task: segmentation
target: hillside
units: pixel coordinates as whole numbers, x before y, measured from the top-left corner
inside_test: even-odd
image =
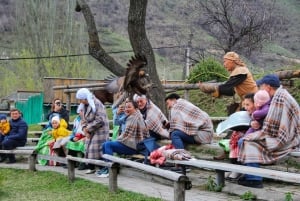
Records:
[[[1,35],[0,42],[1,58],[6,58],[57,55],[86,54],[88,38],[85,23],[82,14],[74,11],[75,1],[60,0],[32,1],[2,0],[0,4],[0,27]],[[155,51],[158,72],[161,79],[181,79],[182,69],[185,63],[184,56],[185,49],[190,33],[193,33],[191,55],[192,63],[204,56],[212,56],[220,60],[224,52],[214,46],[215,39],[203,29],[194,16],[199,14],[198,10],[191,8],[194,1],[163,0],[148,1],[146,28],[148,37]],[[16,89],[39,89],[43,86],[39,83],[42,77],[47,76],[53,77],[63,75],[69,77],[81,77],[95,79],[104,79],[109,73],[99,63],[89,56],[80,56],[76,57],[59,58],[48,60],[43,59],[33,60],[1,61],[0,70],[5,71],[6,75],[0,75],[3,88],[2,94],[7,94]],[[299,33],[300,27],[300,2],[296,0],[277,1],[276,16],[282,19],[281,29],[271,43],[265,44],[262,52],[255,52],[251,57],[243,59],[258,77],[266,71],[273,71],[277,69],[289,68],[297,63],[299,67],[300,45]],[[97,25],[101,42],[105,49],[110,52],[120,52],[112,54],[117,60],[125,65],[128,59],[132,54],[127,32],[127,18],[129,1],[113,0],[89,0],[88,2],[95,17],[95,21]],[[10,80],[16,83],[21,79],[28,79],[15,87],[11,87]],[[2,78],[10,76],[8,80]],[[125,50],[130,52],[120,53]],[[265,0],[266,3],[272,0]]]

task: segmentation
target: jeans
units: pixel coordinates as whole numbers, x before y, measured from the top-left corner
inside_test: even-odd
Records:
[[[245,176],[246,180],[252,180],[261,181],[264,179],[260,176],[258,176],[246,174],[245,174],[244,178]],[[245,163],[245,165],[251,167],[255,167],[259,168],[260,166],[260,164],[258,163]]]
[[[172,143],[176,149],[184,149],[184,145],[185,143],[188,144],[196,144],[196,142],[194,138],[194,136],[192,136],[188,135],[183,132],[179,130],[175,130],[171,133],[171,137]]]
[[[113,153],[115,153],[129,155],[137,154],[138,152],[136,150],[129,147],[125,145],[118,141],[108,141],[103,144],[103,154],[113,155]]]

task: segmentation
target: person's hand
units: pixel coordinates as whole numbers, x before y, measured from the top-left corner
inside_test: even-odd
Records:
[[[118,108],[117,113],[118,115],[122,113],[123,111],[124,113],[125,107],[124,109],[124,105],[120,105]]]
[[[74,137],[73,140],[75,142],[79,140],[77,137]]]
[[[208,94],[215,93],[217,89],[217,84],[213,83],[205,83],[199,82],[198,85],[199,89],[203,92]]]
[[[252,128],[256,130],[259,129],[260,129],[261,126],[259,122],[255,120],[253,122],[252,120],[250,124]]]

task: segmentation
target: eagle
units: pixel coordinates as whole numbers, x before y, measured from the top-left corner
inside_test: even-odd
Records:
[[[144,67],[145,68],[147,64],[147,58],[143,55],[137,54],[132,56],[130,60],[128,61],[126,71],[124,76],[119,77],[111,75],[105,79],[106,83],[105,89],[110,93],[114,93],[114,105],[117,105],[124,101],[127,97],[132,98],[134,94],[143,95],[148,96],[149,91],[152,85],[149,76],[145,71]]]

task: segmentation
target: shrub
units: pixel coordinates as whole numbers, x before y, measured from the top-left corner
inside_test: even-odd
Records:
[[[228,79],[228,73],[221,63],[217,61],[212,58],[207,58],[209,59],[204,59],[200,62],[197,64],[191,72],[189,77],[188,78],[188,82],[191,83],[196,83],[200,81],[203,82],[211,81],[213,80],[216,82],[222,82]]]

